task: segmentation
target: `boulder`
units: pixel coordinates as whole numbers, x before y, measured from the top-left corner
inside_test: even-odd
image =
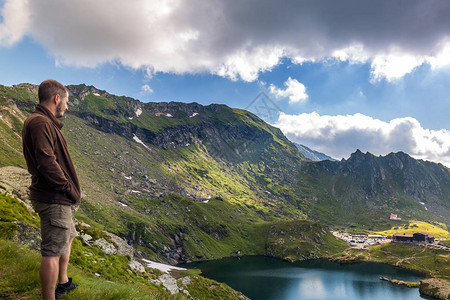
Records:
[[[16,226],[16,234],[10,239],[18,244],[27,245],[32,249],[40,251],[41,238],[40,231],[37,227],[21,222],[14,222]]]
[[[185,286],[187,286],[191,284],[191,278],[188,276],[186,276],[182,278],[178,281],[182,281],[180,282]]]
[[[106,233],[117,246],[117,254],[120,255],[124,256],[128,256],[131,258],[135,257],[134,256],[134,251],[135,251],[134,247],[130,245],[123,239],[118,236],[111,233],[105,231],[104,233]]]
[[[100,238],[93,243],[94,246],[96,246],[102,250],[106,255],[110,255],[117,254],[117,250],[114,245],[108,242],[103,238]]]
[[[154,279],[148,279],[148,281],[158,286],[160,286],[162,284],[160,280]]]
[[[92,236],[88,234],[84,234],[84,233],[80,235],[80,236],[87,245],[91,245],[92,243]]]
[[[180,292],[180,290],[177,284],[177,280],[173,277],[167,273],[162,274],[164,275],[159,276],[159,279],[162,283],[167,289],[172,294],[176,294]]]
[[[143,265],[137,261],[135,260],[133,260],[128,263],[128,264],[133,271],[136,272],[144,273],[145,271],[145,269]]]

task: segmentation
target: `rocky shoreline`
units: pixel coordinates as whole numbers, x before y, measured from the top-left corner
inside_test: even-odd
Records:
[[[436,278],[431,278],[429,279],[421,280],[419,290],[420,294],[426,296],[438,299],[446,300],[444,299],[450,299],[450,282],[447,280]]]
[[[443,300],[450,299],[450,282],[446,280],[437,278],[431,278],[422,280],[419,282],[404,281],[400,280],[392,279],[385,277],[380,277],[380,280],[388,281],[394,284],[405,286],[412,288],[419,288],[420,295],[430,297],[437,299],[441,299]]]

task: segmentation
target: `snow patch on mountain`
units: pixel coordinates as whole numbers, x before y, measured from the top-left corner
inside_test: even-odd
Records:
[[[149,147],[141,140],[135,135],[133,135],[133,140],[142,145],[149,150],[151,150],[151,148]]]
[[[159,263],[145,259],[142,259],[142,261],[144,261],[149,268],[157,269],[163,272],[168,272],[174,270],[185,270],[187,269],[173,266],[166,264]]]

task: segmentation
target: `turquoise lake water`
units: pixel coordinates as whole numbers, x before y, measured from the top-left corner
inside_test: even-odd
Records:
[[[344,264],[331,263],[325,260],[312,260],[295,263],[291,263],[277,259],[260,256],[249,256],[238,258],[230,258],[213,261],[191,263],[182,265],[184,267],[202,269],[202,276],[225,283],[254,300],[291,300],[295,299],[314,300],[327,299],[344,300],[365,299],[369,300],[378,299],[382,300],[423,299],[419,294],[418,288],[409,288],[393,284],[379,279],[380,276],[402,280],[419,281],[425,278],[417,273],[396,268],[388,265],[372,263]]]

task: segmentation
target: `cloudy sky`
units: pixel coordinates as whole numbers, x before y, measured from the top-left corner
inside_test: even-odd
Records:
[[[202,104],[223,103],[233,107],[248,109],[281,129],[290,139],[339,159],[346,158],[357,149],[379,155],[404,151],[415,157],[450,165],[450,33],[450,2],[442,0],[284,0],[208,0],[131,0],[127,1],[111,0],[0,0],[0,84],[9,85],[25,82],[38,84],[49,77],[67,84],[85,83],[118,95],[127,95],[143,101],[170,101],[197,102]]]

